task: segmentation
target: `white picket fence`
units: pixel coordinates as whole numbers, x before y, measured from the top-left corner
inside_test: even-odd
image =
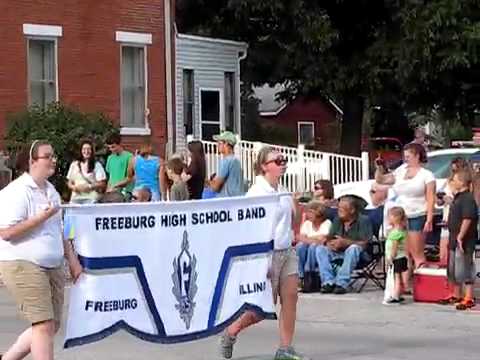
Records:
[[[303,144],[297,148],[273,145],[259,142],[253,142],[240,140],[235,148],[235,153],[241,161],[245,179],[252,185],[255,176],[254,169],[254,165],[258,151],[264,146],[273,146],[281,152],[288,161],[288,166],[286,174],[282,179],[282,185],[286,187],[289,191],[308,191],[312,190],[316,180],[323,179],[330,179],[334,185],[354,181],[368,180],[369,172],[369,164],[368,153],[363,152],[361,157],[355,157],[332,153],[308,150],[305,150]],[[207,175],[218,172],[218,164],[221,157],[218,152],[217,143],[208,141],[202,141],[204,145],[207,165]]]

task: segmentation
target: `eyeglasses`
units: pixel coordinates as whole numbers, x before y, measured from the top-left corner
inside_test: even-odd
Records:
[[[48,155],[38,156],[37,159],[56,160],[57,158],[58,157],[54,154],[46,154]]]
[[[314,190],[322,190],[322,186],[318,185],[315,185],[314,188]]]
[[[288,162],[289,161],[285,158],[281,157],[274,159],[266,162],[265,164],[275,163],[278,166],[283,166],[287,164]]]

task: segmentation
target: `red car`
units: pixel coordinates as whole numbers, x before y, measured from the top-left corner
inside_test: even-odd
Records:
[[[369,154],[370,162],[372,162],[379,157],[384,160],[387,167],[391,167],[392,165],[399,164],[402,160],[402,151],[403,145],[399,139],[391,137],[377,137],[370,139]]]

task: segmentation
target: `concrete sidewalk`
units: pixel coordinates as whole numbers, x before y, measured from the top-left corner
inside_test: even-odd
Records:
[[[450,307],[409,303],[404,305],[387,307],[381,305],[382,292],[365,292],[361,294],[349,294],[342,296],[313,294],[300,296],[296,342],[297,349],[315,360],[344,360],[348,359],[363,360],[420,359],[449,360],[478,359],[480,355],[480,342],[477,337],[480,332],[480,312],[473,311],[462,313],[456,311]],[[218,337],[214,337],[186,344],[168,345],[161,345],[144,342],[126,333],[118,333],[98,343],[66,350],[61,349],[63,335],[57,339],[56,360],[95,360],[104,359],[127,360],[146,360],[154,359],[185,360],[190,359],[207,360],[218,359],[217,350]],[[277,321],[265,321],[247,330],[240,336],[234,352],[234,360],[270,360],[276,348],[278,336]],[[14,305],[5,290],[0,287],[0,352],[5,349],[26,326],[25,322],[19,320]]]

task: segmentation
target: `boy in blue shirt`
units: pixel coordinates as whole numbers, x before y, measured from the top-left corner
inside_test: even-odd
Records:
[[[231,197],[244,195],[245,189],[240,160],[234,156],[234,147],[237,141],[236,135],[229,131],[225,131],[220,134],[212,137],[218,144],[218,152],[224,156],[220,161],[218,172],[214,179],[209,183],[212,190],[218,193],[218,197]]]

